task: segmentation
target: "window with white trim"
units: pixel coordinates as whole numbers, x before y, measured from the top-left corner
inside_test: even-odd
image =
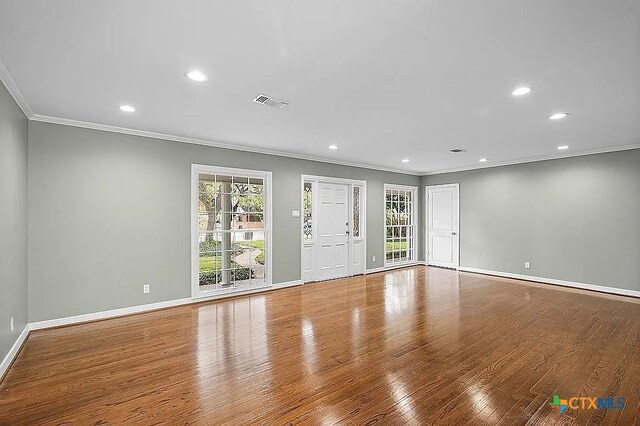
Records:
[[[243,290],[256,287],[262,287],[270,284],[269,240],[270,236],[270,173],[236,169],[231,169],[193,165],[194,201],[194,227],[193,258],[194,296],[202,296]]]
[[[417,187],[394,185],[385,185],[385,265],[388,266],[398,265],[415,262],[417,258],[416,242],[417,234]]]

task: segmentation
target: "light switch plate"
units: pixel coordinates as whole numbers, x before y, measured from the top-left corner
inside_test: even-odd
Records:
[[[300,216],[300,211],[296,210],[292,210],[291,213],[291,217],[295,218],[299,218]]]

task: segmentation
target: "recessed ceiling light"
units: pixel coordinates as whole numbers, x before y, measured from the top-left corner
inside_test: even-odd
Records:
[[[136,110],[135,108],[129,105],[122,105],[118,108],[122,111],[132,113],[130,112],[135,112]]]
[[[557,120],[562,119],[568,116],[569,114],[565,112],[557,112],[559,113],[555,113],[547,117],[552,120]]]
[[[486,162],[489,160],[486,158],[482,158],[478,161],[481,162]]]
[[[334,144],[330,145],[327,147],[331,150],[337,150],[338,148],[338,146]]]
[[[203,82],[207,80],[207,76],[203,73],[197,70],[193,70],[186,73],[186,76],[190,79],[197,82]]]
[[[531,89],[530,87],[519,87],[512,91],[512,95],[517,96],[521,96],[530,93]]]
[[[559,150],[565,150],[569,148],[569,146],[567,145],[561,145],[556,148]]]
[[[401,162],[404,163],[408,163],[410,160],[406,158],[404,159],[402,159]]]

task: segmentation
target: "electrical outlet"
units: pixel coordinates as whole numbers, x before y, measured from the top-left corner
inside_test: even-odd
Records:
[[[11,317],[10,322],[10,331],[13,332],[14,330],[14,317]]]
[[[146,294],[150,292],[150,286],[149,284],[145,284],[143,287],[143,292]]]
[[[376,256],[372,256],[372,261],[375,262],[376,260]]]
[[[525,262],[524,265],[525,269],[529,269],[530,267],[530,262]]]

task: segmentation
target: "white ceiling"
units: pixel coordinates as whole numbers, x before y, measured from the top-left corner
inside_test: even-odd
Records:
[[[497,1],[405,0],[258,0],[254,1],[86,0],[0,0],[0,57],[35,114],[134,129],[419,173],[478,166],[479,157],[489,157],[488,165],[604,150],[640,144],[640,0],[501,0]],[[277,110],[251,102],[259,92],[292,102],[286,109]],[[183,74],[194,67],[205,72],[210,79],[201,85],[187,80]],[[520,84],[533,87],[530,95],[517,99],[509,93]],[[545,118],[555,111],[570,111],[569,118],[555,122]],[[120,104],[132,104],[138,110],[130,115],[118,110]],[[561,143],[572,146],[566,153],[555,150]],[[464,154],[450,154],[450,148],[467,148]],[[333,142],[341,147],[334,152],[326,148]],[[405,165],[399,161],[407,156],[411,161]]]

